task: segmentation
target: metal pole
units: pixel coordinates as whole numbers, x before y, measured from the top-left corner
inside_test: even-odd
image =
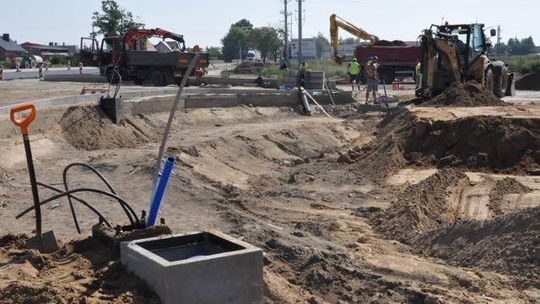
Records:
[[[158,178],[161,167],[161,163],[164,153],[166,144],[168,137],[174,118],[175,114],[183,92],[183,90],[192,71],[199,59],[199,55],[195,54],[191,62],[184,75],[181,83],[179,87],[172,107],[170,113],[168,120],[162,139],[157,158],[153,176],[152,179],[152,194],[150,199],[150,203],[152,203],[156,189],[157,183]]]
[[[288,0],[284,0],[284,16],[285,28],[285,32],[284,51],[284,55],[285,63],[287,66],[288,67],[289,66],[288,45],[288,9],[287,11]]]
[[[298,40],[299,59],[299,63],[300,65],[303,61],[303,55],[302,36],[302,4],[303,0],[298,0],[298,29],[299,27]]]

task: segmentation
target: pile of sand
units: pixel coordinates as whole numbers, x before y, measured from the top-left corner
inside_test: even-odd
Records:
[[[379,125],[374,138],[371,142],[365,145],[353,147],[339,157],[338,161],[357,165],[362,168],[362,172],[372,180],[383,180],[389,175],[407,166],[449,168],[466,168],[480,171],[527,174],[538,174],[540,170],[540,119],[515,119],[502,117],[486,116],[469,117],[447,121],[431,121],[420,119],[406,109],[402,109],[384,119]]]
[[[424,253],[447,260],[451,263],[467,267],[481,267],[504,273],[526,278],[538,287],[540,280],[540,221],[540,206],[504,215],[485,222],[469,221],[459,223],[454,226],[448,226],[421,236],[415,242],[416,248]]]
[[[378,231],[382,233],[385,237],[398,240],[409,244],[419,235],[425,232],[433,230],[446,225],[453,224],[456,220],[456,211],[446,200],[450,191],[461,183],[468,183],[468,177],[462,173],[452,170],[441,170],[423,181],[417,184],[410,186],[402,193],[398,197],[389,209],[375,217],[371,221]]]
[[[244,62],[240,64],[234,69],[234,74],[256,74],[260,73],[263,69],[264,68],[264,64],[259,62]]]
[[[453,83],[445,90],[440,94],[422,104],[424,106],[445,106],[468,107],[495,106],[504,105],[504,102],[493,94],[485,89],[482,85],[474,81],[471,81],[466,83]]]
[[[403,152],[406,159],[411,163],[430,163],[440,168],[449,167],[465,167],[476,170],[481,169],[498,172],[528,173],[540,168],[540,119],[515,119],[500,117],[482,116],[445,121],[437,121],[432,123],[428,121],[417,121],[404,142]]]
[[[502,215],[503,211],[501,210],[501,206],[503,202],[504,195],[512,193],[527,193],[532,192],[532,189],[523,185],[513,178],[507,177],[503,179],[498,181],[497,181],[495,186],[490,193],[489,198],[489,207],[491,212],[496,215]]]
[[[521,90],[536,90],[534,91],[540,90],[540,71],[535,71],[537,72],[530,73],[523,76],[523,77],[516,81],[516,89]]]
[[[92,238],[73,242],[61,246],[61,250],[53,254],[42,254],[37,251],[25,248],[26,236],[19,236],[7,235],[0,238],[0,264],[2,268],[0,279],[0,302],[4,304],[37,303],[99,303],[122,304],[156,304],[160,302],[157,296],[139,279],[126,272],[110,250]]]
[[[158,140],[159,136],[156,130],[141,116],[135,117],[129,116],[118,125],[114,124],[100,108],[96,106],[85,106],[83,107],[73,107],[67,110],[60,122],[63,136],[70,144],[79,149],[90,150],[120,148],[131,148],[152,141]]]
[[[400,46],[404,47],[405,46],[409,46],[404,41],[398,40],[389,41],[387,40],[378,40],[372,45],[379,46]]]

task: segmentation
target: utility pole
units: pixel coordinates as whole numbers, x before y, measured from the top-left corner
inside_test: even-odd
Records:
[[[285,63],[288,67],[290,65],[289,62],[289,48],[288,43],[289,39],[288,20],[289,15],[288,10],[288,2],[291,0],[284,0],[284,11],[282,12],[284,15],[284,26],[285,24],[284,33],[284,53],[283,51]]]
[[[298,43],[299,59],[299,63],[300,65],[303,61],[303,54],[302,37],[303,39],[302,32],[302,25],[303,21],[302,16],[302,2],[305,0],[297,0],[298,2]]]
[[[497,27],[497,36],[496,51],[496,55],[499,56],[500,54],[500,49],[502,37],[501,36],[501,28],[499,24]]]

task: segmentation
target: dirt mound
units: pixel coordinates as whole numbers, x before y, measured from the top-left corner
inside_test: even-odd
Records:
[[[91,238],[70,243],[62,246],[61,250],[53,254],[42,254],[37,251],[27,249],[15,244],[27,240],[27,236],[6,236],[1,238],[2,242],[10,245],[0,250],[0,261],[10,261],[3,264],[2,275],[0,279],[0,302],[6,304],[33,303],[103,303],[126,304],[159,303],[157,296],[150,291],[143,282],[127,273],[110,250]]]
[[[240,64],[234,69],[234,74],[257,74],[262,71],[263,67],[264,69],[264,64],[259,62],[244,62]]]
[[[422,104],[424,106],[447,106],[466,107],[497,106],[504,105],[504,102],[488,91],[480,84],[473,81],[465,83],[455,83],[450,86],[440,94]]]
[[[503,202],[504,195],[512,193],[520,193],[520,194],[532,192],[532,189],[523,185],[513,178],[507,177],[503,179],[498,181],[497,180],[495,187],[491,192],[489,198],[489,207],[491,212],[496,215],[502,215],[503,211],[501,210],[501,206]]]
[[[535,71],[537,72],[530,73],[525,75],[516,81],[516,89],[521,90],[536,90],[534,91],[540,90],[540,71]]]
[[[540,207],[525,209],[518,212],[507,214],[485,222],[473,221],[462,222],[452,227],[446,227],[426,234],[417,239],[415,243],[421,251],[430,255],[444,259],[454,264],[469,267],[481,267],[530,279],[538,285],[540,281],[540,257],[538,253],[540,242]]]
[[[540,173],[540,119],[519,119],[489,116],[478,116],[446,121],[431,121],[419,118],[405,108],[384,119],[379,125],[375,134],[375,139],[365,145],[354,147],[341,155],[337,161],[345,163],[357,164],[370,179],[381,181],[390,174],[394,173],[409,165],[421,167],[456,168],[465,168],[481,171],[508,173],[530,174],[534,175]]]
[[[62,129],[63,136],[70,144],[79,149],[90,150],[120,148],[131,148],[155,140],[159,138],[157,131],[147,122],[143,116],[129,116],[118,125],[114,124],[98,106],[85,106],[83,107],[73,107],[67,110],[60,122]]]
[[[372,219],[372,224],[382,233],[389,238],[400,240],[405,243],[409,243],[420,234],[432,230],[436,229],[444,225],[451,224],[456,221],[455,211],[453,207],[449,205],[446,199],[450,189],[455,188],[459,183],[468,182],[468,178],[462,173],[451,170],[441,170],[425,180],[417,184],[410,186],[402,193],[398,197],[391,207],[382,214]]]
[[[406,46],[408,45],[404,42],[400,40],[395,40],[391,41],[385,40],[379,40],[374,43],[375,46]]]
[[[465,167],[473,169],[488,169],[498,172],[530,173],[540,168],[540,119],[517,119],[487,116],[471,117],[448,121],[439,121],[433,122],[420,120],[415,123],[404,143],[403,150],[405,158],[411,163],[430,163],[440,168],[449,167]]]
[[[396,171],[403,167],[407,162],[403,155],[403,139],[407,137],[410,129],[413,125],[414,116],[408,111],[404,109],[394,113],[383,120],[378,126],[378,131],[374,134],[376,138],[366,145],[357,146],[340,155],[338,162],[353,163],[362,168],[361,172],[375,181],[383,181],[387,175]]]

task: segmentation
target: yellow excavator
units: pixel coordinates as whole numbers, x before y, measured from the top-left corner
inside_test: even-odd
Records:
[[[420,38],[422,53],[421,61],[422,79],[421,87],[416,90],[416,96],[427,99],[440,93],[452,83],[461,83],[472,80],[482,84],[489,91],[500,98],[515,95],[515,82],[514,73],[511,73],[505,63],[494,59],[489,56],[490,43],[484,32],[484,24],[476,24],[433,25],[428,29],[424,31]],[[489,33],[492,37],[496,35],[496,30],[492,29]]]
[[[330,15],[330,27],[331,43],[333,50],[333,57],[335,62],[340,64],[343,62],[343,58],[339,56],[338,52],[339,40],[339,28],[343,29],[362,40],[366,40],[373,44],[379,40],[377,36],[371,34],[362,29],[357,27],[349,22],[339,17],[335,14]]]

